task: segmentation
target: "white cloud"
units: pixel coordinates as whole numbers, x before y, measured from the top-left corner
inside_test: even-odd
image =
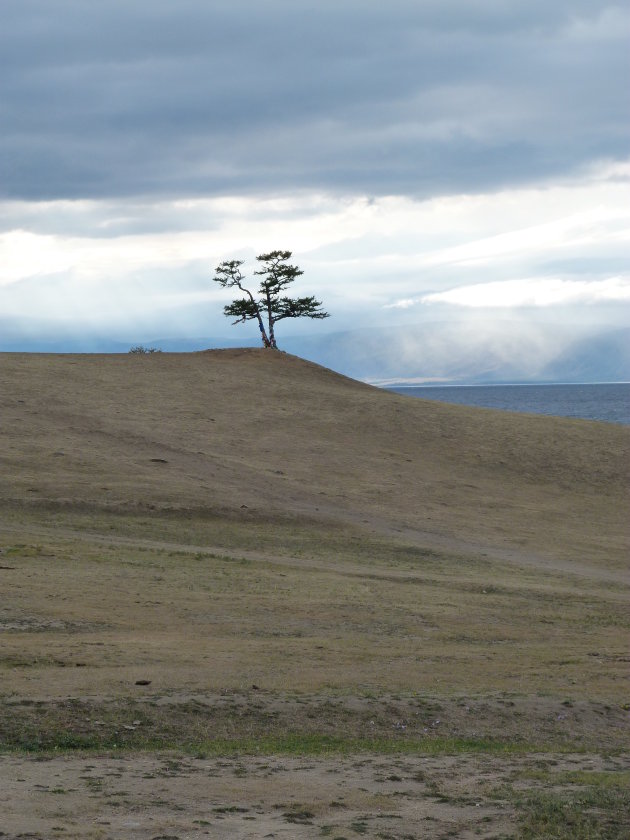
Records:
[[[618,276],[595,281],[585,281],[548,277],[528,278],[458,287],[444,292],[425,295],[417,301],[424,304],[449,304],[463,307],[484,308],[543,307],[574,304],[593,304],[615,302],[630,303],[630,276],[625,277]]]
[[[417,299],[409,298],[396,301],[390,304],[386,304],[384,308],[389,309],[407,309],[411,308],[416,305],[419,301]]]
[[[530,254],[573,249],[607,241],[630,241],[630,211],[618,208],[595,206],[538,224],[505,232],[489,237],[475,240],[450,248],[439,250],[429,256],[426,261],[428,265],[456,264],[461,266],[485,264],[511,258],[524,253]]]
[[[52,274],[69,269],[72,258],[69,252],[65,252],[58,247],[58,242],[55,237],[45,236],[22,230],[14,230],[0,235],[0,286],[8,284],[30,276],[44,272]]]
[[[578,179],[552,187],[513,189],[477,195],[462,194],[422,201],[403,196],[343,197],[312,192],[263,199],[245,196],[203,199],[31,202],[0,202],[0,275],[0,315],[17,319],[35,314],[52,322],[63,317],[64,308],[77,322],[128,323],[131,313],[141,313],[145,321],[176,308],[182,332],[198,320],[197,307],[214,305],[219,313],[225,295],[212,282],[213,269],[222,259],[242,258],[249,274],[255,254],[277,247],[293,249],[295,261],[306,271],[299,288],[318,295],[335,317],[323,329],[341,329],[351,320],[356,327],[368,319],[380,320],[386,307],[393,317],[408,317],[420,303],[455,303],[470,309],[481,306],[547,306],[569,300],[584,306],[593,302],[626,301],[624,271],[630,255],[630,206],[627,181],[628,165],[601,164]],[[39,282],[37,299],[32,293],[34,277]]]

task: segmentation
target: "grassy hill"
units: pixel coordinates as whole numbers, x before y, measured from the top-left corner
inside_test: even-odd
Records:
[[[415,764],[434,754],[444,784],[457,777],[450,755],[466,755],[466,774],[485,779],[480,756],[491,755],[498,778],[520,779],[520,788],[501,787],[502,806],[478,809],[453,789],[449,808],[462,808],[480,831],[506,831],[504,815],[541,813],[518,799],[542,754],[560,763],[566,776],[545,783],[551,796],[565,796],[569,769],[597,765],[602,773],[589,781],[594,803],[625,831],[626,802],[614,774],[627,765],[627,477],[630,430],[612,425],[444,405],[381,391],[283,353],[246,349],[169,355],[0,355],[0,583],[0,748],[22,755],[53,750],[125,751],[133,756],[168,749],[201,757],[246,755],[367,756],[363,761],[408,761],[408,772],[429,798],[438,794]],[[361,815],[390,808],[401,816],[400,837],[419,830],[403,796],[371,777],[357,782],[356,808],[342,819],[324,796],[305,809],[326,833],[345,837]],[[39,824],[15,820],[19,829],[49,834],[56,816]],[[435,816],[446,832],[455,811]],[[559,755],[587,754],[570,767]],[[296,827],[294,837],[313,836]]]
[[[181,354],[89,356],[3,355],[0,359],[0,384],[3,396],[3,481],[0,500],[31,506],[120,511],[248,512],[247,516],[294,515],[359,523],[377,531],[402,528],[423,540],[454,539],[491,546],[523,547],[575,561],[600,557],[613,562],[624,554],[624,493],[627,485],[629,430],[611,425],[463,408],[402,397],[367,386],[291,356],[251,349]]]

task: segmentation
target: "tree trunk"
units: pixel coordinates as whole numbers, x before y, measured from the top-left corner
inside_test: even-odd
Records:
[[[274,322],[272,312],[272,305],[271,298],[268,288],[266,292],[267,304],[267,315],[269,331],[269,343],[268,345],[270,348],[277,349],[274,328]]]
[[[258,318],[259,326],[261,334],[261,338],[263,345],[263,347],[267,348],[271,346],[271,343],[265,331],[264,326],[262,319],[259,314]]]

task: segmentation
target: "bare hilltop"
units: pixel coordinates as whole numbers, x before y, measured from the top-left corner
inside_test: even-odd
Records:
[[[0,639],[0,767],[10,806],[0,832],[46,837],[62,823],[67,836],[127,838],[132,819],[136,837],[354,836],[623,837],[627,827],[630,757],[627,729],[628,536],[627,517],[630,430],[622,426],[446,405],[385,392],[279,351],[242,349],[180,354],[70,355],[0,354]],[[55,798],[40,795],[47,784],[34,757],[44,754],[60,780]],[[582,821],[571,835],[559,833],[568,813]],[[110,790],[115,767],[126,794]],[[164,791],[157,797],[147,778],[160,779]],[[89,833],[76,814],[89,815]]]

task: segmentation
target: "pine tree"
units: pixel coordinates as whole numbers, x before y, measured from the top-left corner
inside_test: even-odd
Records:
[[[313,296],[292,298],[284,295],[285,289],[304,273],[298,267],[288,264],[293,252],[276,250],[258,256],[257,261],[262,264],[261,269],[254,272],[261,280],[257,291],[253,292],[243,284],[245,278],[241,271],[242,261],[238,260],[224,261],[216,268],[214,280],[225,288],[237,287],[247,296],[235,300],[224,308],[224,314],[229,317],[235,317],[233,324],[244,323],[251,320],[256,320],[260,329],[263,347],[277,349],[275,334],[275,324],[283,319],[306,317],[314,319],[322,319],[330,316],[321,309],[321,302],[316,300]]]

